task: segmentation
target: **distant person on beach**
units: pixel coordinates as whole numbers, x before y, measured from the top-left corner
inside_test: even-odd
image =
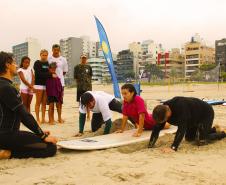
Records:
[[[199,99],[191,97],[175,97],[165,102],[161,105],[156,106],[153,111],[153,117],[157,124],[155,126],[152,133],[149,144],[150,148],[154,147],[157,140],[160,132],[164,127],[167,122],[178,127],[174,140],[171,146],[171,148],[167,148],[162,151],[167,152],[177,151],[178,148],[184,136],[187,141],[195,141],[196,139],[198,145],[205,144],[212,140],[217,140],[226,137],[225,131],[217,126],[213,127],[212,126],[214,118],[214,111],[211,105]]]
[[[48,55],[48,51],[44,49],[40,51],[40,60],[38,60],[34,63],[35,79],[35,87],[34,85],[36,95],[36,99],[35,110],[37,122],[40,124],[41,123],[46,123],[45,117],[46,107],[47,96],[46,93],[46,83],[47,79],[52,77],[56,78],[58,76],[55,74],[51,74],[49,71]],[[40,105],[42,105],[41,108],[42,115],[40,120],[39,112],[40,110]]]
[[[125,127],[125,125],[129,117],[135,122],[137,129],[133,135],[134,137],[138,137],[142,135],[143,130],[152,130],[156,123],[152,117],[152,115],[147,112],[147,108],[146,108],[144,100],[143,101],[142,97],[138,96],[135,88],[133,84],[125,84],[121,87],[121,91],[123,98],[123,107],[122,112],[123,116],[122,121],[122,128],[115,132],[120,133],[122,133],[124,131]],[[166,126],[169,127],[169,125]]]
[[[104,134],[109,134],[112,124],[112,115],[111,111],[116,111],[114,112],[122,113],[122,105],[114,96],[109,94],[102,91],[87,91],[82,95],[80,99],[79,116],[79,133],[75,136],[79,136],[83,135],[84,127],[86,120],[86,114],[89,120],[90,111],[94,112],[93,113],[91,121],[91,125],[92,131],[93,132],[97,131],[102,125],[104,123],[105,125]]]
[[[18,72],[20,79],[20,91],[23,103],[26,108],[29,113],[30,111],[30,107],[33,96],[34,90],[34,75],[33,71],[30,67],[30,58],[26,56],[24,56],[23,58],[22,56],[20,67],[17,72]]]
[[[49,131],[42,131],[38,124],[35,120],[33,116],[28,112],[22,102],[20,94],[14,86],[13,87],[12,81],[13,77],[17,74],[17,66],[12,54],[4,52],[0,52],[0,113],[1,111],[0,118],[0,159],[7,158],[27,158],[32,157],[39,158],[50,157],[55,155],[57,150],[56,145],[57,139],[49,135]],[[19,130],[21,121],[32,132]]]
[[[52,54],[48,59],[49,64],[53,63],[54,61],[57,65],[56,74],[60,79],[63,89],[64,90],[65,85],[65,81],[64,77],[68,71],[68,64],[66,58],[64,58],[64,57],[60,55],[61,50],[60,49],[60,45],[56,44],[55,43],[52,47]],[[59,108],[62,113],[62,103],[61,105],[58,101],[59,105]],[[64,121],[62,118],[61,120],[62,124]]]
[[[77,102],[81,101],[80,100],[81,95],[87,91],[92,91],[92,70],[91,66],[87,64],[87,59],[86,55],[81,55],[81,63],[75,66],[74,71],[74,79],[76,80],[77,86]]]
[[[62,112],[61,111],[61,106],[63,103],[63,87],[62,87],[60,79],[58,77],[54,77],[55,74],[56,76],[56,71],[57,65],[54,61],[54,63],[49,64],[49,71],[51,75],[51,77],[46,80],[46,88],[47,98],[47,102],[49,105],[49,124],[54,124],[54,104],[56,103],[57,110],[58,116],[58,121],[59,123],[63,123],[61,116]]]

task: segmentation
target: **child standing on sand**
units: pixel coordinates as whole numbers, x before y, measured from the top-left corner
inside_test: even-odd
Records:
[[[61,108],[63,101],[63,88],[61,83],[60,78],[57,77],[55,78],[52,77],[47,79],[46,84],[47,101],[49,105],[49,124],[54,124],[54,104],[56,103],[57,110],[58,116],[58,121],[59,123],[63,123],[63,121],[61,117]],[[56,71],[57,65],[54,61],[53,63],[49,64],[49,72],[52,74],[56,74]]]
[[[20,79],[20,91],[23,103],[26,108],[29,113],[30,111],[30,105],[33,97],[34,83],[34,75],[32,69],[30,67],[30,58],[26,56],[24,56],[21,60],[20,68],[19,68],[17,72],[18,72]]]

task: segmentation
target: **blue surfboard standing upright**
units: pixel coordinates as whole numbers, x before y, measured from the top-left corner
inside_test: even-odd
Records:
[[[113,61],[112,54],[108,40],[106,33],[103,26],[100,21],[99,21],[97,17],[94,16],[95,18],[96,23],[99,35],[100,41],[100,45],[103,51],[104,56],[110,72],[113,84],[114,94],[116,98],[121,98],[121,96],[118,83],[115,72],[114,67]]]

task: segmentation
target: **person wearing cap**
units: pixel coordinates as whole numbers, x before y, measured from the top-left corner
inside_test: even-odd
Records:
[[[74,68],[74,79],[76,80],[77,86],[77,102],[81,101],[80,100],[81,95],[87,91],[92,91],[92,69],[90,65],[88,64],[87,63],[87,59],[86,55],[82,54],[80,58],[81,60],[80,64],[76,65]]]

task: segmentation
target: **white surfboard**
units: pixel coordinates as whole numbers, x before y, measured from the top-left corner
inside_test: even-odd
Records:
[[[122,133],[113,133],[111,134],[98,136],[85,138],[75,140],[63,141],[58,142],[57,145],[63,148],[75,150],[92,150],[105,149],[109,148],[122,146],[139,142],[145,141],[149,141],[151,133],[151,131],[144,131],[140,137],[134,137],[131,135],[135,132],[135,128],[131,130],[125,131]],[[159,136],[162,136],[167,133],[172,133],[176,132],[176,128],[178,127],[171,126],[170,129],[166,129],[161,131]]]

